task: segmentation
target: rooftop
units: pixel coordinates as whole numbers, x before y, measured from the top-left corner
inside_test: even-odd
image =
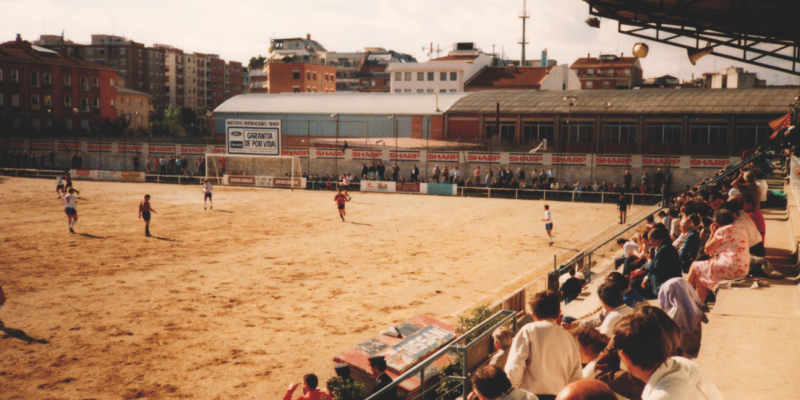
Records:
[[[486,91],[474,92],[458,101],[447,111],[451,114],[494,114],[496,105],[499,100],[501,113],[524,114],[579,114],[583,113],[600,114],[604,113],[653,114],[787,114],[793,100],[800,92],[797,88],[766,87],[754,89],[669,89],[635,90],[573,91],[560,92],[527,90],[523,91]],[[569,102],[564,100],[566,96],[577,96],[578,100],[570,110]],[[608,110],[603,105],[607,103],[612,103]]]
[[[571,66],[572,69],[590,67],[628,67],[636,65],[640,62],[638,57],[619,57],[612,55],[602,55],[598,57],[589,57],[577,59]]]
[[[487,67],[482,69],[473,77],[464,84],[467,87],[538,87],[554,67]]]
[[[3,43],[0,47],[0,60],[6,60],[41,64],[88,68],[118,71],[118,69],[63,55],[54,51],[30,44],[30,42],[20,40]]]
[[[247,94],[234,97],[221,104],[214,112],[222,113],[301,114],[323,114],[392,115],[434,115],[444,113],[459,100],[468,95],[467,93],[446,93],[438,94],[418,93],[401,94],[391,93],[283,93],[281,94]],[[437,113],[437,98],[439,111]]]
[[[119,86],[115,86],[116,89],[118,94],[120,95],[139,96],[143,96],[151,99],[155,98],[153,96],[147,93],[142,92],[134,90]]]

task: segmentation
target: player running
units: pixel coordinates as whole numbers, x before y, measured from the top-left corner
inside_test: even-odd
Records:
[[[203,186],[204,200],[204,210],[206,210],[206,200],[211,203],[211,209],[213,209],[213,205],[212,194],[213,189],[212,185],[207,181],[209,180],[205,178]]]
[[[549,238],[549,242],[548,245],[552,245],[554,243],[553,241],[552,234],[553,224],[551,216],[551,213],[549,209],[549,205],[544,205],[545,212],[544,213],[544,218],[540,219],[546,223],[545,226],[546,231]]]
[[[75,198],[73,194],[76,191],[70,187],[69,193],[64,196],[65,212],[68,218],[69,231],[74,234],[75,233],[73,228],[78,219],[76,208],[76,203]]]
[[[144,219],[145,223],[145,236],[150,237],[151,235],[149,231],[149,225],[151,217],[151,213],[157,213],[151,206],[149,202],[150,198],[150,194],[146,194],[143,201],[140,203],[139,210],[139,218]]]
[[[334,199],[338,206],[339,214],[343,222],[345,222],[344,216],[346,215],[345,210],[345,203],[349,200],[349,196],[342,193],[342,188],[337,188],[337,194]]]
[[[68,189],[74,190],[79,196],[80,194],[81,193],[77,190],[73,188],[72,180],[71,176],[69,172],[66,172],[65,174],[66,186],[64,186]]]
[[[63,194],[61,193],[66,194],[66,192],[62,176],[59,174],[56,179],[56,191],[58,195],[58,199],[61,199],[62,195]]]
[[[626,196],[622,193],[620,193],[620,198],[617,204],[617,208],[619,211],[619,216],[620,220],[619,224],[624,224],[626,221],[628,205],[628,202]]]

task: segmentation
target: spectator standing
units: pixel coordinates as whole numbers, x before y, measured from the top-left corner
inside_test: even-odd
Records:
[[[387,374],[385,372],[387,366],[383,355],[376,355],[368,358],[372,373],[377,376],[376,383],[371,394],[372,395],[378,392],[393,382],[392,378]],[[379,398],[378,400],[398,400],[397,389],[391,390],[386,394]]]
[[[505,327],[498,327],[492,334],[493,342],[496,352],[490,356],[489,366],[500,368],[502,370],[505,366],[508,358],[509,350],[513,342],[514,336],[512,331]]]
[[[139,165],[140,161],[138,155],[139,154],[134,154],[132,161],[133,163],[134,171],[138,172],[139,170]]]
[[[479,185],[480,183],[481,173],[481,169],[478,165],[474,171],[474,175],[475,185]]]
[[[167,163],[166,158],[162,155],[160,159],[160,163],[161,175],[166,175],[167,169]],[[220,163],[222,166],[222,160],[224,159],[220,159]]]
[[[220,157],[219,162],[220,169],[221,175],[225,175],[227,172],[227,158],[225,157]],[[162,158],[162,165],[163,163],[163,156]]]
[[[413,164],[411,170],[410,176],[411,178],[411,182],[418,182],[419,180],[419,168],[415,165],[417,164]]]
[[[548,181],[548,183],[551,187],[556,181],[556,173],[552,167],[551,167],[547,173]]]
[[[505,369],[512,386],[536,394],[541,400],[554,399],[556,394],[569,383],[582,379],[581,363],[577,340],[568,332],[557,324],[560,313],[560,302],[556,293],[551,290],[534,294],[531,304],[533,322],[522,327],[512,343]]]
[[[161,170],[160,166],[162,165],[160,160],[158,156],[156,156],[153,161],[154,171],[152,171],[156,174],[159,174]]]
[[[382,161],[378,161],[378,165],[376,167],[376,171],[378,175],[378,179],[381,181],[387,180],[385,178],[385,172],[386,168],[385,167],[382,163]]]
[[[375,180],[377,176],[377,170],[375,166],[374,162],[371,162],[368,170],[369,172],[369,179],[371,180]]]
[[[442,175],[441,180],[442,183],[450,183],[450,175],[449,173],[450,171],[447,165],[445,165],[442,171]]]
[[[50,169],[54,169],[55,167],[55,157],[53,152],[51,151],[50,150],[47,157],[48,165]]]
[[[632,180],[633,178],[629,171],[630,170],[626,170],[623,177],[624,183],[624,189],[627,190],[631,190],[632,186]]]
[[[369,169],[364,162],[363,164],[362,162],[361,172],[361,176],[365,178],[368,177],[369,173]]]
[[[527,177],[526,177],[524,169],[521,167],[519,167],[517,172],[518,180],[520,183],[524,183],[525,182]]]
[[[458,181],[461,176],[460,170],[458,166],[454,166],[452,170],[451,168],[451,174],[453,177],[453,183],[458,183],[455,181]]]
[[[189,163],[185,156],[181,156],[181,173],[184,175],[190,175],[188,174],[189,170]]]
[[[644,172],[641,179],[641,185],[643,188],[647,186],[649,186],[649,176],[647,172]]]
[[[505,186],[506,181],[507,177],[507,172],[501,166],[498,173],[498,178],[501,185]]]
[[[396,182],[399,180],[399,173],[400,169],[396,162],[393,162],[392,169],[392,180]]]
[[[662,187],[664,180],[664,176],[662,171],[659,167],[654,175],[654,185],[653,183],[654,192],[656,191],[660,191]]]
[[[544,168],[542,168],[540,172],[538,177],[539,185],[542,189],[546,188],[547,182],[547,175]]]
[[[439,179],[441,171],[438,164],[436,164],[432,172],[432,174],[431,181],[435,183],[439,183]]]
[[[151,161],[151,156],[148,152],[148,154],[146,157],[145,170],[146,174],[150,174],[151,172],[151,165],[152,159]]]

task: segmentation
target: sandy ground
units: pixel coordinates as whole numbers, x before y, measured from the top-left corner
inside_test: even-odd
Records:
[[[531,269],[617,221],[613,205],[550,202],[555,225],[556,246],[548,247],[542,221],[543,202],[356,193],[347,207],[347,223],[339,222],[332,192],[272,190],[216,187],[214,210],[203,211],[200,186],[77,182],[79,219],[74,236],[69,233],[62,203],[56,198],[54,181],[0,177],[0,201],[3,219],[0,235],[0,283],[9,298],[0,315],[6,326],[48,343],[28,342],[6,334],[0,341],[0,399],[76,398],[117,399],[121,398],[276,399],[306,372],[316,372],[323,382],[333,375],[332,356],[419,312],[454,323],[453,314],[490,295],[523,274],[542,274]],[[143,222],[137,219],[137,206],[144,193],[152,194],[154,238],[145,238]]]

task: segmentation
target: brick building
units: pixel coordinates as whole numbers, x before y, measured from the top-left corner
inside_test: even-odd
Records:
[[[585,58],[580,58],[573,63],[570,68],[576,72],[580,80],[582,90],[611,89],[631,89],[642,85],[643,71],[638,57],[627,57],[608,54],[606,55],[601,55],[595,58],[589,55]]]
[[[366,54],[357,75],[358,77],[359,91],[364,92],[391,92],[391,74],[385,70],[389,63],[417,63],[416,59],[408,54],[403,54],[381,48],[366,48]]]
[[[3,43],[0,47],[0,131],[24,134],[40,132],[51,135],[64,134],[77,131],[91,134],[97,132],[102,118],[117,116],[114,104],[118,94],[112,83],[118,72],[114,68],[90,62],[34,45],[17,35],[16,41]]]
[[[149,47],[124,37],[99,34],[92,36],[91,44],[78,44],[54,35],[41,35],[39,40],[33,43],[37,45],[59,51],[66,51],[67,55],[120,70],[119,74],[124,78],[126,88],[148,93],[153,96],[154,112],[161,114],[168,104],[168,97],[165,92],[166,79],[165,70],[165,53],[163,49]]]
[[[263,86],[260,88],[254,88],[250,93],[331,93],[336,92],[336,71],[335,67],[309,63],[273,62],[268,62],[264,67],[262,73],[265,77],[263,79]]]
[[[150,125],[150,108],[153,97],[146,93],[133,90],[122,87],[117,87],[117,99],[115,103],[115,107],[119,116],[126,116],[130,121],[128,128],[131,131],[135,132],[141,128],[148,129]]]

